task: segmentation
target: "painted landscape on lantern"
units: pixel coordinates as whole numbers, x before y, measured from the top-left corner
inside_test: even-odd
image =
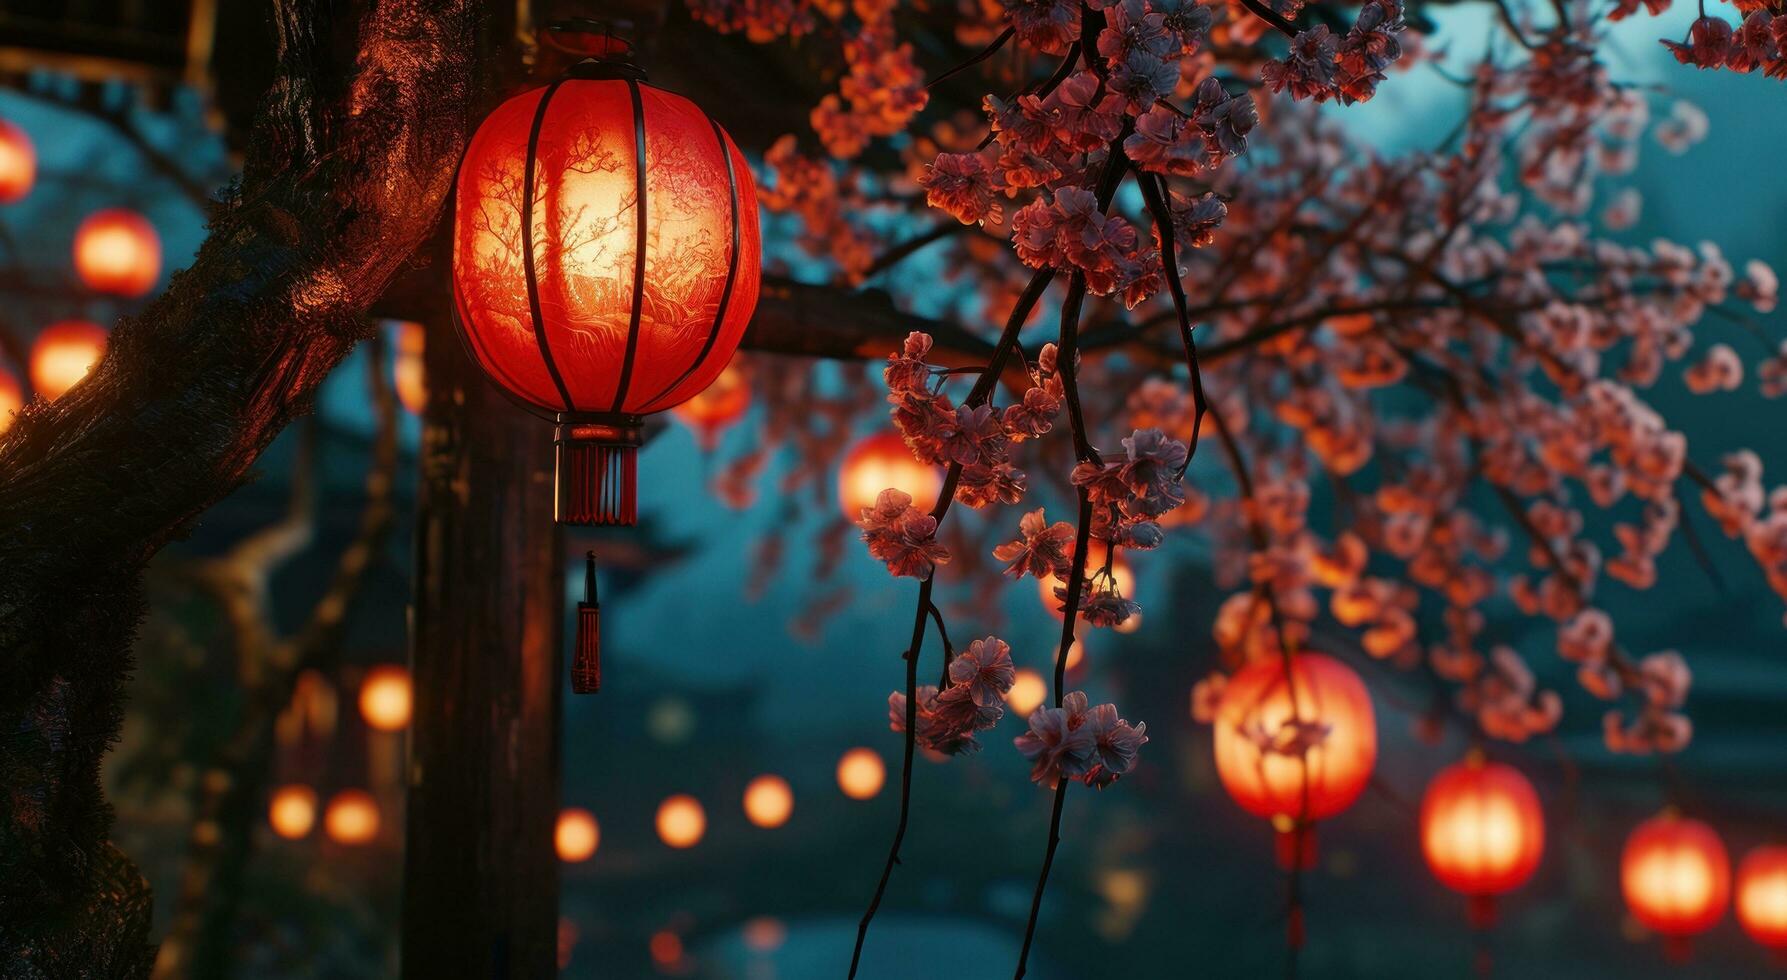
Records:
[[[1787,7],[1745,0],[1034,0],[928,5],[806,0],[249,2],[0,4],[0,977],[1153,978],[1767,978],[1787,963],[1787,427],[1787,315],[1778,304],[1787,196]]]

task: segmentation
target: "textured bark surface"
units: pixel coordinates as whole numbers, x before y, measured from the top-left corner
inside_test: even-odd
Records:
[[[323,4],[295,1],[276,4],[281,56],[279,78],[251,137],[242,178],[214,212],[210,235],[189,269],[175,276],[166,294],[114,332],[108,354],[88,379],[53,404],[29,408],[0,442],[0,976],[135,976],[147,973],[151,959],[148,889],[130,862],[107,841],[112,815],[99,786],[99,760],[118,735],[133,635],[142,612],[140,574],[146,559],[247,478],[254,460],[289,420],[308,410],[316,386],[365,333],[363,313],[437,222],[466,132],[470,42],[476,5],[466,0],[408,0]]]

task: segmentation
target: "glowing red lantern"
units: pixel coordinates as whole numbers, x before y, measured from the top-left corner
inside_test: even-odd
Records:
[[[153,288],[160,276],[162,254],[159,238],[152,225],[140,215],[127,209],[108,209],[91,214],[77,229],[74,242],[74,262],[78,275],[87,286],[99,292],[129,297],[143,296]]]
[[[1466,760],[1445,769],[1429,784],[1420,811],[1421,844],[1428,866],[1443,884],[1469,898],[1472,924],[1484,929],[1494,922],[1494,898],[1524,884],[1536,870],[1544,849],[1544,822],[1539,800],[1529,781],[1518,770],[1506,765],[1487,761],[1475,751]]]
[[[1641,824],[1626,841],[1621,860],[1621,885],[1629,911],[1641,924],[1665,938],[1667,951],[1673,958],[1684,958],[1689,950],[1692,937],[1713,927],[1722,917],[1730,897],[1731,879],[1729,858],[1718,833],[1705,823],[1682,817],[1671,809]]]
[[[702,450],[711,452],[717,444],[719,433],[742,417],[749,408],[751,395],[749,379],[741,364],[729,364],[708,387],[672,410],[673,415],[694,430]]]
[[[36,173],[36,156],[34,146],[26,133],[18,126],[0,118],[0,204],[14,203],[24,198],[33,187]]]
[[[1748,935],[1757,943],[1771,950],[1779,957],[1787,956],[1787,846],[1760,846],[1748,853],[1738,867],[1735,895],[1735,907],[1737,918]]]
[[[586,35],[580,40],[597,53],[554,83],[509,99],[483,122],[469,144],[458,176],[453,271],[459,327],[480,367],[517,400],[557,422],[557,517],[563,524],[634,524],[637,455],[642,415],[671,408],[701,392],[721,373],[741,339],[759,292],[760,240],[755,189],[748,163],[721,127],[690,100],[649,86],[622,42]]]
[[[108,334],[102,327],[87,321],[62,321],[45,328],[36,339],[30,356],[30,374],[33,388],[38,395],[50,400],[56,399],[83,379],[103,355],[107,344]]]
[[[1353,669],[1319,652],[1292,654],[1289,672],[1282,657],[1272,656],[1253,661],[1231,676],[1214,715],[1214,752],[1218,773],[1227,792],[1248,812],[1272,820],[1279,833],[1280,861],[1288,866],[1311,864],[1314,852],[1308,826],[1346,810],[1362,792],[1374,768],[1377,744],[1374,710],[1367,689]]]
[[[841,462],[839,477],[839,501],[845,517],[853,523],[860,518],[864,509],[872,508],[883,489],[892,488],[906,493],[913,499],[913,506],[925,511],[932,510],[941,492],[944,478],[940,470],[917,460],[898,433],[883,430],[866,437],[852,447]]]

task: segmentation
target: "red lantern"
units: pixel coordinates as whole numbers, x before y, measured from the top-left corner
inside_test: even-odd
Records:
[[[91,214],[77,229],[74,244],[74,262],[78,275],[85,284],[96,291],[128,297],[142,296],[151,290],[159,279],[161,267],[161,244],[153,226],[140,215],[127,209],[108,209]]]
[[[1664,937],[1668,953],[1675,959],[1686,958],[1692,937],[1711,928],[1722,918],[1730,896],[1731,876],[1728,854],[1716,831],[1705,823],[1682,817],[1670,809],[1638,826],[1625,843],[1621,862],[1621,885],[1628,908],[1641,924]]]
[[[102,327],[87,321],[63,321],[45,328],[36,339],[31,353],[30,376],[36,394],[53,401],[83,379],[103,355],[107,344],[108,334]]]
[[[557,518],[567,524],[632,524],[635,520],[636,457],[642,415],[674,407],[702,391],[720,374],[738,344],[758,298],[760,239],[754,184],[748,164],[722,128],[693,102],[645,84],[644,71],[626,61],[626,46],[587,34],[600,56],[583,61],[557,82],[506,101],[481,124],[465,153],[458,179],[453,270],[459,327],[480,367],[517,400],[557,422]]]
[[[1475,751],[1464,761],[1442,771],[1428,786],[1420,812],[1421,844],[1428,866],[1443,884],[1469,898],[1472,924],[1485,929],[1494,921],[1494,898],[1527,882],[1538,866],[1544,848],[1544,824],[1539,800],[1529,781],[1517,770],[1507,765],[1487,761]]]
[[[711,452],[717,444],[719,433],[742,417],[749,408],[751,395],[749,378],[741,365],[734,363],[728,365],[708,387],[671,411],[676,417],[694,430],[702,450]]]
[[[1231,676],[1216,710],[1214,728],[1215,762],[1225,790],[1248,812],[1272,820],[1280,835],[1280,861],[1287,866],[1310,865],[1314,854],[1308,825],[1346,810],[1362,792],[1374,768],[1377,744],[1374,709],[1365,685],[1351,668],[1319,652],[1292,655],[1288,685],[1284,657],[1272,656],[1255,660]]]
[[[858,521],[864,509],[873,508],[882,490],[890,488],[901,490],[912,498],[914,507],[924,511],[932,510],[941,491],[945,479],[938,468],[918,461],[897,433],[883,430],[866,437],[852,447],[842,461],[839,474],[839,502],[845,516],[851,522]]]
[[[1760,846],[1745,856],[1738,869],[1734,904],[1738,920],[1746,932],[1754,941],[1770,950],[1778,957],[1787,957],[1787,846]]]
[[[33,187],[36,173],[36,156],[34,146],[26,133],[18,126],[0,118],[0,204],[14,203],[24,198]]]

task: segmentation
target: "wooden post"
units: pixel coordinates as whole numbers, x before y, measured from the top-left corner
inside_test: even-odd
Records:
[[[452,332],[447,249],[441,248],[429,270],[427,338],[425,365],[429,396],[422,437],[411,658],[415,703],[409,756],[401,968],[404,978],[541,978],[555,975],[559,871],[552,838],[559,805],[559,742],[564,586],[562,540],[552,516],[552,427],[517,408],[483,378]],[[487,110],[518,75],[513,4],[494,5],[481,33],[480,83]]]

